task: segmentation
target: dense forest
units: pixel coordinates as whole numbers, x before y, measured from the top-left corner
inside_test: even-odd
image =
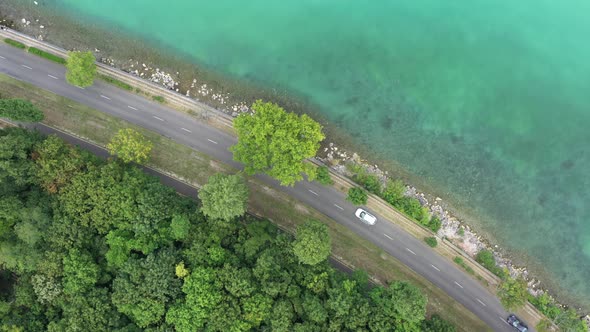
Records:
[[[453,327],[436,316],[425,319],[427,298],[414,286],[405,282],[394,282],[386,287],[371,287],[365,272],[357,271],[350,276],[332,268],[326,260],[317,263],[303,262],[297,252],[306,248],[267,221],[245,216],[229,220],[206,217],[197,203],[160,184],[158,179],[147,175],[140,169],[117,160],[103,161],[52,136],[44,137],[37,133],[18,128],[0,129],[0,331],[346,331],[454,331]]]

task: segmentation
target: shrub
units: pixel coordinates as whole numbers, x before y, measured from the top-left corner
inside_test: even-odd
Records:
[[[153,100],[158,102],[161,103],[165,103],[165,98],[162,96],[153,96],[152,98]]]
[[[491,272],[502,279],[504,279],[507,277],[507,273],[501,268],[496,265],[495,259],[492,252],[488,250],[482,250],[476,255],[475,260]]]
[[[441,221],[438,217],[434,216],[430,219],[430,220],[427,227],[435,233],[439,232],[438,231],[441,227]]]
[[[322,166],[318,168],[317,169],[316,180],[320,183],[326,185],[332,185],[334,182],[330,176],[329,170],[326,166]]]
[[[366,204],[368,196],[367,192],[361,188],[357,187],[354,187],[349,189],[347,199],[349,201],[356,205],[362,205]]]
[[[106,75],[98,75],[98,77],[108,83],[116,86],[125,90],[129,91],[133,91],[133,87],[126,83]]]
[[[356,179],[357,182],[370,192],[374,194],[379,195],[381,194],[381,184],[377,176],[373,175],[359,175]]]
[[[15,121],[32,122],[38,122],[44,120],[44,114],[34,105],[30,101],[21,99],[0,99],[0,117],[8,118]]]
[[[50,53],[34,47],[29,47],[28,50],[29,53],[33,54],[51,61],[55,62],[59,64],[66,64],[66,60],[63,58],[54,54]]]
[[[399,210],[417,221],[418,221],[426,226],[427,225],[423,222],[428,216],[428,210],[421,205],[420,201],[414,198],[410,197],[406,197],[404,196],[397,200],[395,206]]]
[[[459,230],[457,232],[458,235],[462,237],[462,235],[463,237],[465,233],[463,228],[459,228]]]
[[[25,49],[26,47],[26,45],[15,40],[8,38],[6,38],[4,39],[5,43],[6,43],[12,46],[16,47],[20,49]]]
[[[389,180],[386,184],[384,189],[382,190],[381,197],[391,205],[395,206],[397,201],[402,198],[405,191],[404,185],[401,181],[397,180],[395,181]]]
[[[434,237],[425,237],[424,240],[430,247],[436,247],[438,243],[436,238]]]
[[[528,298],[527,293],[528,295],[527,285],[525,279],[515,279],[509,278],[501,284],[498,292],[498,296],[502,304],[506,309],[511,310],[516,310],[522,308],[525,304]]]

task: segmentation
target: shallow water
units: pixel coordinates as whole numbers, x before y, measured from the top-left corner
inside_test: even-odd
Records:
[[[40,4],[58,10],[72,17],[142,37],[158,46],[172,48],[201,64],[225,74],[269,86],[278,86],[313,102],[331,122],[344,129],[359,143],[368,146],[384,158],[394,160],[414,174],[421,177],[444,198],[460,206],[468,206],[478,215],[477,224],[515,254],[526,254],[534,264],[543,268],[555,282],[581,303],[590,307],[590,208],[586,203],[590,198],[590,131],[586,128],[590,123],[590,21],[587,17],[590,7],[589,1],[506,0],[439,1],[435,0],[361,1],[339,0],[239,1],[235,0],[195,1],[46,0]]]

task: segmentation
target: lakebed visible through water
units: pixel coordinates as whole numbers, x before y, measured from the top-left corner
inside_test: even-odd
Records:
[[[584,14],[590,11],[590,3],[580,0],[558,2],[545,0],[539,1],[480,0],[453,2],[400,0],[363,2],[327,0],[253,1],[220,0],[211,2],[188,1],[46,0],[38,2],[41,9],[56,12],[81,23],[136,37],[153,46],[178,53],[203,67],[239,81],[286,92],[313,105],[325,119],[348,134],[357,145],[364,146],[383,159],[394,161],[459,210],[469,211],[469,223],[489,234],[508,251],[552,283],[562,295],[590,308],[590,215],[590,130],[590,46],[587,42],[590,25]],[[19,5],[34,6],[32,1],[7,0]]]

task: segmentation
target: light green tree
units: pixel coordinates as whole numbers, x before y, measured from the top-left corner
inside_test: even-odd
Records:
[[[96,60],[92,52],[72,51],[68,53],[68,58],[66,64],[67,71],[66,74],[66,79],[68,83],[80,87],[87,87],[92,85],[97,71],[95,62]]]
[[[130,128],[126,128],[118,131],[107,146],[110,153],[118,156],[122,160],[127,163],[130,162],[141,164],[145,162],[149,159],[150,153],[154,145],[140,133]]]
[[[366,191],[359,187],[353,187],[349,189],[348,194],[346,199],[356,205],[363,205],[367,203],[368,195]]]
[[[293,249],[300,262],[310,265],[314,265],[326,260],[331,251],[331,239],[326,225],[318,221],[310,220],[297,227],[297,234],[296,239],[293,244]]]
[[[248,188],[242,175],[238,174],[234,175],[217,174],[210,177],[207,184],[202,187],[198,194],[198,196],[202,203],[202,212],[209,217],[228,221],[235,217],[243,215],[246,211],[248,198]]]
[[[518,309],[524,306],[527,300],[528,293],[527,288],[526,281],[523,279],[515,279],[509,278],[501,284],[498,293],[499,298],[502,304],[506,309],[513,310]]]
[[[243,114],[234,120],[234,126],[238,134],[238,143],[230,149],[234,154],[234,159],[245,165],[245,171],[249,174],[263,172],[280,181],[281,185],[291,185],[302,179],[302,175],[307,169],[304,163],[305,159],[314,157],[324,137],[321,125],[306,115],[297,116],[296,114],[287,112],[279,106],[273,103],[266,103],[259,100],[252,105],[253,114]]]

